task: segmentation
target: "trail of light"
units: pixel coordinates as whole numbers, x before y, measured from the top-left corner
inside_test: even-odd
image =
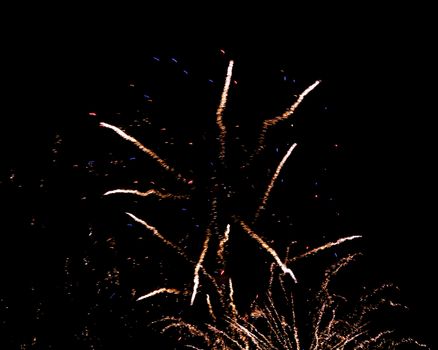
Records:
[[[223,122],[223,112],[226,106],[228,95],[230,85],[232,77],[232,70],[235,61],[231,60],[228,66],[226,78],[220,102],[216,114],[216,121],[219,128],[220,136],[219,134],[220,147],[220,151],[219,156],[222,161],[225,156],[225,148],[226,128]]]
[[[326,296],[329,296],[328,290],[328,286],[332,278],[337,275],[338,272],[342,269],[350,264],[353,260],[357,258],[360,254],[356,253],[358,254],[352,254],[345,257],[340,260],[336,263],[331,266],[325,273],[325,277],[320,289],[320,293],[325,293]]]
[[[245,350],[249,350],[249,344],[246,339],[247,337],[248,339],[249,338],[256,347],[256,349],[263,349],[267,348],[269,341],[267,343],[263,342],[263,340],[258,337],[258,335],[253,332],[253,329],[251,330],[235,321],[234,322],[230,322],[230,324],[233,328],[237,329],[239,338],[245,343]],[[242,336],[242,332],[246,337],[246,338]],[[240,346],[243,348],[241,345]]]
[[[101,121],[100,126],[110,129],[117,133],[119,136],[135,145],[143,152],[148,155],[158,163],[161,167],[170,172],[175,173],[177,178],[187,183],[191,182],[190,181],[182,177],[182,175],[176,173],[175,169],[170,166],[160,157],[156,153],[150,149],[144,146],[143,144],[133,137],[129,135],[119,128],[110,124],[105,123]]]
[[[284,329],[289,327],[285,326],[283,321],[281,317],[278,312],[272,297],[271,293],[268,293],[268,299],[269,303],[266,308],[266,312],[269,317],[266,318],[269,320],[270,326],[273,331],[273,335],[282,346],[287,349],[292,349],[292,344],[290,343],[289,336],[290,330]]]
[[[188,344],[184,345],[186,348],[198,350],[205,350],[202,348],[198,348],[197,346],[191,345],[186,345]]]
[[[212,306],[209,294],[206,294],[206,301],[208,306],[208,310],[211,317],[212,317],[213,321],[216,321],[216,317]]]
[[[158,238],[167,245],[172,248],[181,256],[188,262],[192,262],[192,261],[181,248],[176,245],[172,242],[168,240],[163,236],[161,234],[155,227],[150,225],[145,221],[128,212],[125,213],[130,216],[133,220],[142,225],[152,232],[154,236]]]
[[[296,101],[281,115],[271,119],[266,120],[264,123],[264,128],[267,128],[276,124],[281,121],[286,119],[294,113],[296,109],[300,104],[303,100],[305,96],[311,92],[311,91],[322,81],[318,80],[308,87],[301,93]]]
[[[323,301],[323,303],[318,311],[317,317],[316,318],[316,322],[314,323],[314,327],[312,343],[310,349],[314,350],[318,349],[320,341],[319,332],[321,323],[327,307],[327,303]],[[324,293],[326,293],[326,289],[323,289]]]
[[[269,349],[273,348],[269,339],[257,329],[254,325],[249,322],[245,321],[241,324],[234,320],[228,322],[234,327],[239,331],[244,332],[246,336],[250,338],[257,349]]]
[[[340,337],[343,339],[335,345],[334,344],[333,350],[340,349],[344,349],[347,344],[352,342],[363,335],[367,334],[369,332],[365,330],[361,331],[359,331],[363,327],[360,327],[354,330],[356,331],[354,332],[358,331],[360,332],[358,332],[354,334],[350,334],[344,337]]]
[[[348,241],[356,239],[363,237],[360,235],[356,235],[352,236],[341,238],[334,242],[331,242],[313,249],[305,253],[295,257],[288,259],[289,263],[305,257],[316,254],[316,253],[321,251],[341,244],[347,241]]]
[[[421,343],[416,340],[412,338],[404,338],[399,341],[397,341],[393,342],[395,348],[396,346],[403,344],[413,344],[421,348],[428,349],[426,350],[431,350],[431,348],[430,347],[423,343]]]
[[[219,230],[217,221],[218,217],[218,201],[217,194],[215,190],[211,191],[212,196],[211,201],[209,215],[210,220],[209,227],[211,227],[215,235],[218,234]],[[218,187],[218,184],[215,184],[214,187]]]
[[[180,318],[172,317],[168,316],[156,321],[151,322],[151,324],[169,322],[169,324],[161,329],[161,333],[163,334],[168,330],[172,328],[175,328],[180,329],[185,328],[189,330],[190,334],[196,336],[200,337],[206,342],[209,347],[210,345],[210,339],[207,334],[206,334],[199,329],[195,326],[190,323],[187,322]]]
[[[393,289],[398,291],[400,289],[399,288],[391,283],[385,283],[378,287],[371,290],[372,291],[361,296],[360,301],[362,304],[366,304],[370,303],[370,299],[377,296],[378,294],[382,293],[387,289]]]
[[[240,350],[247,350],[247,349],[243,347],[240,343],[228,335],[228,334],[214,326],[209,324],[206,324],[207,328],[215,334],[217,335],[221,335],[226,339],[230,341],[236,345]],[[221,342],[223,345],[223,349],[228,349],[228,346],[227,348],[222,340]],[[219,341],[222,339],[218,338],[217,341]]]
[[[234,291],[233,287],[232,280],[233,279],[229,278],[229,297],[231,310],[234,317],[237,317],[238,314],[236,306],[234,302]]]
[[[260,205],[257,209],[255,216],[255,220],[257,219],[260,213],[260,211],[264,209],[267,201],[269,197],[271,191],[280,173],[282,168],[297,145],[295,142],[289,149],[285,155],[280,162],[265,192],[263,197],[262,202]]]
[[[172,242],[168,240],[163,236],[160,233],[155,227],[150,225],[145,221],[128,212],[125,213],[130,216],[133,220],[145,227],[153,233],[153,235],[160,239],[164,243],[173,249],[182,257],[188,262],[196,266],[196,262],[189,258],[185,252],[179,247]],[[200,265],[200,269],[212,284],[215,288],[219,295],[221,303],[222,301],[223,303],[221,290],[217,284],[214,278]]]
[[[274,275],[275,263],[271,263],[269,271],[270,271],[268,283],[268,291],[270,294],[270,290],[272,289],[272,287],[274,280]]]
[[[137,190],[127,189],[114,189],[116,190],[111,190],[106,192],[103,194],[104,196],[116,194],[130,194],[142,197],[147,197],[151,195],[154,195],[162,199],[169,199],[167,198],[176,199],[185,199],[189,198],[189,196],[179,195],[175,195],[167,193],[164,193],[154,189],[146,190],[148,191],[142,192]]]
[[[227,224],[226,229],[224,233],[223,238],[220,240],[217,254],[220,261],[223,265],[225,258],[224,260],[224,256],[225,246],[229,239],[230,228],[230,224]]]
[[[263,122],[262,131],[259,137],[259,146],[263,145],[266,133],[269,127],[271,127],[284,120],[288,119],[295,111],[304,99],[306,95],[307,95],[322,81],[318,80],[308,87],[300,94],[295,102],[284,112],[280,115],[271,119],[268,119]]]
[[[295,302],[292,295],[291,305],[291,309],[293,322],[293,332],[296,349],[301,349],[300,343],[299,334],[297,323],[297,320],[295,310]]]
[[[296,284],[297,280],[294,274],[291,269],[288,268],[281,260],[275,250],[268,245],[264,240],[253,231],[252,231],[248,225],[241,220],[239,222],[241,226],[248,235],[257,241],[274,259],[278,265],[285,274],[289,274]]]
[[[310,349],[317,350],[321,341],[320,337],[319,335],[322,321],[326,311],[329,307],[329,303],[332,303],[332,298],[329,293],[328,286],[331,280],[341,269],[349,264],[357,255],[348,255],[340,260],[340,261],[332,265],[325,273],[325,277],[321,285],[320,290],[318,297],[322,303],[320,308],[316,316],[316,320],[314,323],[314,327],[312,343]]]
[[[204,349],[191,345],[183,345],[187,348],[189,348],[197,350],[204,350]]]
[[[368,346],[375,344],[383,338],[388,335],[390,335],[395,332],[390,330],[386,330],[377,334],[377,335],[367,340],[363,341],[359,344],[357,344],[357,348],[360,349],[372,349]]]
[[[268,119],[263,122],[262,128],[259,136],[258,141],[256,148],[254,152],[250,157],[249,161],[247,162],[245,166],[248,166],[253,159],[264,149],[266,135],[269,128],[284,120],[288,119],[292,115],[293,115],[298,106],[299,106],[307,94],[308,94],[322,81],[318,80],[308,87],[300,94],[295,102],[284,112],[280,115],[274,118]]]
[[[136,299],[136,301],[140,301],[156,295],[159,294],[165,293],[174,294],[179,294],[184,293],[176,289],[166,288],[160,288],[158,289],[153,291]]]
[[[208,230],[205,240],[203,244],[203,248],[200,255],[199,259],[195,267],[194,274],[194,283],[192,295],[190,305],[193,305],[194,301],[196,297],[197,291],[199,284],[199,270],[201,269],[204,258],[208,249],[208,246],[211,235],[209,231]]]
[[[331,334],[335,333],[336,332],[332,332],[333,327],[337,322],[336,314],[337,310],[337,306],[335,306],[331,311],[331,317],[326,328],[326,333],[330,335]],[[330,339],[330,336],[327,338]]]

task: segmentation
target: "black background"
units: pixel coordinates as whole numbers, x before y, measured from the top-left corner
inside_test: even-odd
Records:
[[[401,19],[386,20],[369,17],[356,23],[354,18],[344,21],[335,31],[330,20],[319,23],[318,30],[299,29],[283,26],[264,33],[263,26],[232,35],[226,40],[211,39],[207,32],[204,39],[191,42],[191,33],[167,43],[160,35],[165,29],[165,25],[126,28],[116,21],[109,21],[100,26],[91,19],[78,26],[87,29],[79,34],[75,27],[54,25],[31,26],[21,34],[11,29],[4,42],[2,131],[1,152],[3,185],[13,169],[27,188],[34,188],[47,167],[53,135],[57,132],[73,134],[82,130],[80,125],[88,125],[86,111],[109,100],[109,95],[133,76],[142,61],[158,52],[188,58],[202,67],[203,61],[222,48],[236,61],[236,69],[245,69],[245,76],[276,66],[297,67],[305,79],[322,79],[330,105],[334,107],[337,120],[331,131],[337,133],[345,152],[339,168],[339,193],[353,226],[367,237],[365,251],[369,258],[370,273],[393,282],[400,286],[403,299],[410,309],[409,323],[414,335],[431,344],[436,290],[432,265],[434,253],[436,190],[434,108],[434,86],[430,34],[425,18],[418,26]],[[26,299],[26,291],[33,283],[34,276],[44,276],[48,286],[57,285],[50,278],[63,269],[61,258],[75,238],[71,228],[66,239],[54,234],[40,237],[20,233],[25,224],[19,221],[38,206],[39,215],[51,215],[43,212],[48,207],[59,216],[50,220],[59,220],[58,227],[62,227],[63,211],[51,208],[54,204],[41,205],[30,190],[4,192],[2,199],[2,287],[7,295],[15,295],[14,303],[22,313],[32,302]],[[6,330],[20,327],[20,321],[6,318]],[[35,273],[30,266],[51,271],[47,275]],[[68,195],[61,206],[68,212]]]

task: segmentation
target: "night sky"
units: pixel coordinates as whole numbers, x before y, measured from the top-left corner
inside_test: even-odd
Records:
[[[254,210],[270,176],[292,142],[299,144],[280,175],[259,225],[265,237],[281,246],[294,239],[313,246],[341,237],[360,234],[362,241],[332,251],[325,258],[331,260],[334,254],[356,249],[363,253],[353,283],[394,282],[400,289],[400,300],[410,309],[400,322],[402,332],[432,345],[432,321],[435,307],[432,265],[436,201],[435,139],[430,78],[432,66],[422,30],[411,31],[394,28],[340,38],[338,33],[308,35],[305,39],[292,30],[289,38],[284,29],[277,45],[266,40],[233,44],[225,40],[216,44],[172,45],[147,43],[153,32],[122,33],[95,29],[86,36],[64,35],[61,43],[46,30],[25,35],[21,40],[8,38],[6,54],[2,127],[0,180],[1,216],[1,262],[0,315],[3,349],[80,349],[145,348],[156,337],[145,330],[143,307],[133,299],[163,279],[183,278],[169,266],[154,270],[154,260],[173,256],[160,242],[150,242],[144,232],[125,217],[124,211],[137,212],[141,218],[152,216],[165,233],[173,232],[176,241],[187,242],[187,230],[201,231],[208,223],[205,190],[215,165],[216,130],[215,116],[229,59],[236,61],[225,120],[229,128],[230,169],[236,169],[237,175],[224,175],[241,193],[227,202],[227,210],[243,215]],[[103,197],[101,193],[116,188],[159,186],[178,191],[180,186],[136,149],[111,131],[99,127],[99,121],[117,125],[152,148],[182,172],[193,176],[196,203],[168,204],[157,210],[159,202],[121,196]],[[318,79],[322,82],[302,103],[293,118],[267,136],[266,153],[249,172],[239,174],[240,162],[254,146],[262,120],[282,113],[306,87]],[[242,280],[262,277],[245,275],[242,270],[246,263],[241,256],[232,272]],[[257,286],[241,282],[242,293],[256,293]],[[246,241],[235,240],[239,249],[246,249]],[[257,260],[258,255],[247,250],[246,255]]]

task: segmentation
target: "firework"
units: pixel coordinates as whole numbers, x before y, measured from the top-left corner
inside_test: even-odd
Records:
[[[126,213],[130,218],[150,232],[191,266],[193,279],[185,282],[184,288],[180,289],[162,286],[138,298],[137,301],[159,297],[164,294],[177,296],[183,310],[197,308],[206,310],[205,316],[195,317],[195,321],[180,317],[165,315],[150,324],[161,329],[162,333],[175,332],[179,339],[184,339],[187,347],[198,349],[307,349],[311,350],[334,349],[373,349],[388,345],[396,346],[390,330],[374,331],[370,329],[368,315],[380,305],[383,299],[371,304],[365,296],[353,312],[343,313],[339,305],[347,299],[330,291],[330,284],[335,275],[353,261],[356,256],[350,255],[341,259],[327,270],[319,290],[314,296],[312,311],[307,313],[309,321],[302,322],[296,304],[308,302],[298,300],[294,292],[298,279],[290,266],[302,259],[361,237],[357,235],[340,238],[291,257],[282,257],[253,227],[265,208],[281,171],[297,144],[293,143],[276,168],[263,195],[260,203],[252,217],[241,217],[240,213],[230,213],[223,198],[232,197],[231,186],[225,181],[226,177],[214,176],[207,191],[210,195],[208,221],[200,251],[196,254],[189,254],[187,247],[183,247],[164,236],[157,227],[131,213]],[[236,235],[243,233],[257,243],[258,247],[274,261],[266,293],[252,302],[249,310],[240,311],[235,299],[234,281],[229,276],[226,256],[231,244],[230,234]],[[227,171],[227,128],[222,116],[227,104],[232,77],[234,62],[230,60],[219,105],[216,111],[216,122],[218,133],[218,145],[217,163],[223,171]],[[321,81],[316,81],[304,90],[283,114],[264,121],[256,145],[247,165],[263,151],[268,129],[289,118],[308,94],[319,85]],[[130,142],[152,159],[162,168],[187,184],[193,183],[174,169],[163,158],[118,127],[101,122],[102,127],[113,131],[125,140]],[[134,189],[112,189],[103,195],[132,195],[142,197],[156,196],[161,199],[190,199],[195,197],[167,193],[152,189],[145,192]],[[403,339],[399,341],[423,346],[410,339]],[[279,268],[282,274],[274,277]]]

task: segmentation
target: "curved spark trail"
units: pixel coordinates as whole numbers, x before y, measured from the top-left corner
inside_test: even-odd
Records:
[[[298,144],[294,143],[289,149],[285,155],[280,162],[265,192],[263,197],[262,202],[257,209],[254,220],[257,220],[260,214],[261,210],[263,210],[264,209],[268,199],[271,191],[274,185],[276,180],[280,173],[282,168],[292,152]]]
[[[104,196],[118,194],[130,194],[142,197],[147,197],[151,195],[154,195],[162,199],[188,199],[189,197],[190,196],[179,195],[175,195],[167,193],[164,193],[157,190],[151,189],[144,192],[138,191],[139,190],[127,189],[114,189],[116,190],[111,190],[106,192],[103,194]]]
[[[117,133],[119,136],[135,145],[143,152],[148,155],[153,159],[164,169],[172,173],[176,173],[175,169],[170,166],[160,157],[153,151],[145,146],[135,138],[129,135],[119,128],[113,125],[104,122],[100,122],[99,126],[110,129]],[[186,183],[190,183],[191,181],[185,178],[180,174],[176,174],[176,177]]]
[[[194,274],[194,283],[192,295],[190,304],[193,305],[196,295],[199,284],[199,271],[201,267],[208,249],[208,245],[211,235],[208,231],[204,242],[202,251],[199,259],[195,267]]]
[[[217,253],[218,258],[221,263],[222,264],[223,264],[225,259],[224,257],[225,247],[229,239],[230,229],[230,224],[227,224],[224,234],[222,238],[219,243],[219,247]]]
[[[291,269],[288,268],[281,260],[275,250],[268,245],[264,240],[253,231],[251,229],[246,223],[241,220],[239,222],[241,226],[248,235],[258,242],[274,259],[283,272],[283,273],[287,274],[291,276],[295,283],[297,283],[297,280],[294,274]]]
[[[266,134],[270,127],[274,126],[280,122],[287,119],[294,114],[295,111],[307,95],[318,86],[322,81],[318,80],[308,87],[300,94],[295,102],[284,112],[278,116],[264,121],[262,127],[258,140],[258,143],[253,154],[251,155],[249,160],[245,166],[249,165],[251,161],[255,157],[260,154],[260,152],[264,149]]]

